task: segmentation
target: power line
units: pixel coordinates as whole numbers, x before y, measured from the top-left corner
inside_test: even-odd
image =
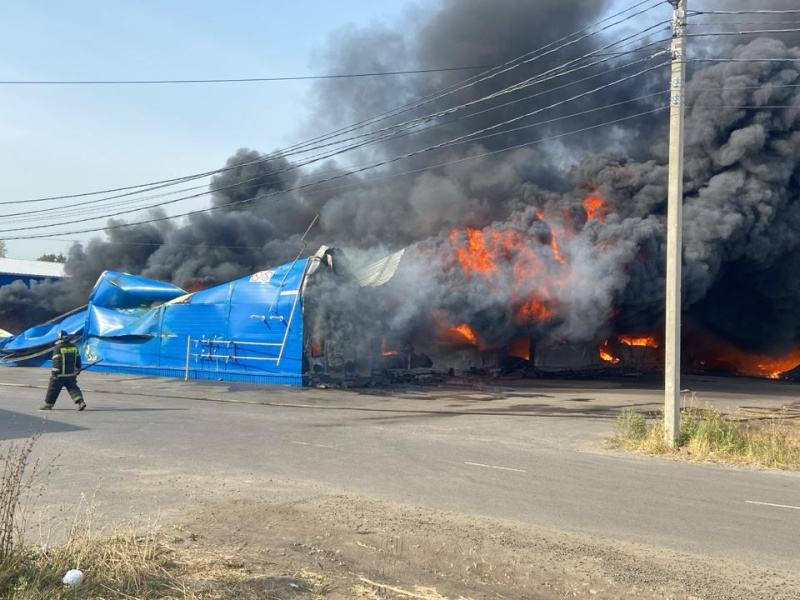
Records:
[[[108,193],[112,193],[129,190],[138,190],[128,194],[124,194],[116,197],[128,196],[147,191],[149,191],[207,177],[217,172],[215,171],[190,176],[186,176],[145,184],[141,184],[98,191],[66,195],[45,197],[22,200],[10,201],[0,201],[0,205],[27,204],[78,198]]]
[[[773,89],[796,88],[800,88],[800,84],[775,84],[768,82],[760,85],[740,86],[705,88],[701,88],[691,87],[691,82],[689,82],[689,92],[706,91],[731,91],[753,89],[760,89],[765,88]]]
[[[578,80],[506,103],[469,114],[463,115],[451,120],[438,123],[428,127],[400,133],[393,130],[383,137],[365,141],[327,154],[314,156],[304,162],[291,165],[280,170],[269,173],[262,173],[248,180],[240,181],[228,186],[219,187],[188,196],[163,203],[145,206],[141,206],[112,215],[117,216],[154,208],[164,205],[212,194],[232,188],[243,189],[241,184],[256,181],[262,181],[258,185],[249,187],[260,187],[266,185],[264,179],[270,175],[276,175],[305,166],[322,159],[330,158],[342,152],[382,141],[391,138],[395,138],[425,131],[463,119],[475,116],[556,91],[591,80],[602,75],[614,72],[650,60],[646,58],[631,63],[619,66]],[[114,196],[72,204],[67,212],[54,212],[52,208],[6,214],[5,217],[22,216],[27,218],[12,220],[4,219],[4,223],[21,223],[41,220],[35,216],[46,212],[52,218],[62,217],[72,217],[90,214],[95,210],[92,208],[74,209],[78,207],[103,203],[103,208],[109,208],[143,201],[149,199],[159,199],[187,191],[207,188],[203,185],[163,193],[150,196],[139,197],[129,201],[109,203],[109,200],[132,196],[140,192],[131,192]],[[550,77],[540,78],[535,83],[543,83],[551,79],[576,72],[584,67],[579,67],[566,71],[552,70],[547,73],[552,73]],[[642,47],[647,48],[666,40],[658,40]],[[584,66],[594,66],[608,61],[602,60]],[[365,136],[359,135],[342,141],[354,140]],[[620,54],[624,55],[642,49],[637,48]],[[107,218],[107,214],[95,218]],[[42,227],[57,226],[53,225],[42,225]],[[452,139],[448,144],[453,145]]]
[[[245,83],[260,82],[272,82],[358,78],[435,73],[487,69],[497,68],[502,65],[489,65],[420,69],[359,73],[320,75],[238,78],[184,79],[131,80],[0,80],[0,85],[65,85],[110,85],[127,85],[194,84]],[[547,60],[547,62],[558,62],[557,58]]]
[[[555,122],[626,104],[643,100],[668,93],[664,90],[643,96],[599,107],[536,123],[470,139],[469,142],[473,142],[491,137],[542,125],[551,124]],[[53,217],[64,217],[87,214],[91,212],[86,210],[73,210],[77,205],[72,205],[68,211],[55,213],[50,209],[46,209],[13,213],[9,213],[2,215],[4,223],[21,223],[40,220],[40,217],[10,220],[9,217],[24,216],[46,213]],[[688,108],[698,109],[785,109],[800,108],[795,105],[758,105],[712,106],[692,105]],[[751,86],[739,86],[728,88],[692,88],[691,92],[714,91],[727,91],[753,89],[763,89],[761,84]],[[206,186],[199,186],[192,188],[186,188],[152,196],[146,196],[135,200],[140,201],[161,198],[177,193],[200,189]],[[427,129],[408,132],[402,135],[408,135],[452,123],[460,119],[477,115],[486,111],[484,111],[435,125]],[[800,88],[800,84],[791,84],[771,85],[767,84],[771,89],[778,88]],[[315,173],[318,175],[339,172],[347,169],[342,167],[336,169]],[[248,183],[245,181],[235,184],[239,190],[248,190],[262,185],[242,187],[240,183]],[[125,202],[103,205],[107,207],[122,206]],[[202,195],[209,195],[217,191],[225,191],[220,189],[207,191]],[[495,108],[504,107],[519,101],[515,100]],[[138,210],[146,210],[155,207],[147,206]],[[200,195],[195,195],[186,199],[194,199]],[[92,204],[98,201],[91,201],[83,204]],[[526,96],[523,100],[533,97]],[[448,147],[457,144],[447,144]]]
[[[704,37],[727,36],[756,35],[767,34],[796,33],[800,32],[800,29],[796,28],[791,28],[789,29],[772,29],[750,30],[736,31],[714,32],[686,33],[684,37]]]
[[[693,58],[691,59],[686,59],[686,62],[695,62],[700,63],[700,62],[723,63],[752,63],[765,62],[769,63],[796,62],[794,63],[800,62],[800,58],[751,58],[747,59],[729,58]]]
[[[800,23],[800,20],[782,20],[778,21],[733,21],[711,22],[703,23],[693,22],[686,27],[689,29],[693,29],[697,27],[719,27],[742,26],[753,26],[758,25],[762,26],[767,25],[784,25]]]
[[[206,186],[196,186],[192,188],[185,188],[151,196],[139,197],[129,201],[110,203],[106,201],[116,198],[128,197],[136,193],[121,194],[107,198],[91,200],[71,205],[66,212],[54,212],[52,208],[16,213],[5,214],[4,224],[21,223],[36,221],[41,221],[41,217],[35,216],[44,213],[51,219],[66,217],[74,218],[78,216],[89,215],[94,212],[95,208],[74,208],[103,202],[103,208],[109,208],[137,203],[150,199],[159,199],[187,191],[199,189],[206,189]],[[103,215],[88,220],[93,220],[161,207],[166,204],[171,204],[200,197],[233,188],[240,190],[266,186],[267,173],[262,173],[248,180],[240,181],[228,186],[220,187],[187,196],[166,202],[144,206],[140,206],[116,213]],[[642,59],[629,65],[623,65],[598,74],[592,75],[559,87],[553,88],[506,103],[439,123],[423,129],[419,129],[400,134],[393,132],[383,138],[404,136],[429,130],[462,119],[474,116],[513,104],[517,102],[536,97],[593,79],[601,75],[644,62],[649,59]],[[381,141],[381,139],[375,139],[343,149],[344,151]],[[310,164],[313,160],[283,168],[279,173]],[[259,180],[259,183],[253,186],[243,187],[241,184]],[[339,152],[335,152],[328,155],[313,157],[317,159],[332,157]],[[59,222],[39,226],[43,228],[58,226]],[[576,71],[576,68],[571,71],[557,73],[553,77]],[[459,143],[452,140],[444,145],[451,146]],[[15,228],[7,231],[17,231],[31,228]],[[20,219],[7,219],[15,216],[25,216]],[[481,137],[480,139],[491,137],[496,134]],[[551,78],[541,79],[538,83],[543,82]],[[644,47],[649,47],[658,42],[654,42]],[[337,169],[332,172],[338,172],[344,169]],[[514,129],[523,129],[528,126]],[[606,61],[599,61],[595,64]]]
[[[723,109],[800,109],[800,105],[733,105],[729,106],[727,105],[723,106],[705,105],[689,105],[689,108]]]
[[[493,133],[453,143],[444,144],[443,148],[447,148],[466,143],[472,143],[484,139],[544,125],[552,124],[557,122],[578,116],[583,116],[604,110],[668,94],[668,90],[661,91],[618,102],[581,111],[543,121]],[[41,220],[38,218],[31,218],[27,219],[9,220],[4,219],[4,223],[16,223]],[[321,173],[317,173],[317,175],[327,174],[339,172],[348,170],[343,167]],[[259,185],[243,187],[237,185],[238,189],[243,191],[252,189],[261,186]],[[59,216],[74,216],[73,212],[60,213]],[[148,208],[158,208],[157,207],[143,207],[137,210],[145,210]],[[372,162],[354,166],[364,166],[371,165]],[[61,241],[78,241],[76,240],[58,240]],[[103,216],[98,218],[107,218]]]
[[[297,145],[292,148],[303,148],[319,140],[330,139],[346,134],[355,130],[404,113],[430,103],[443,97],[457,92],[517,68],[521,66],[541,59],[541,58],[616,26],[657,7],[659,2],[650,5],[618,21],[609,24],[596,31],[587,34],[592,28],[597,27],[629,12],[638,9],[647,4],[649,0],[643,0],[633,6],[618,13],[561,38],[537,50],[529,52],[507,62],[493,72],[491,70],[438,92],[429,95],[409,104],[381,113],[377,116],[325,135],[314,138],[308,142]],[[411,121],[421,121],[428,120],[437,115],[429,115]],[[558,70],[556,69],[537,76],[541,77]],[[615,42],[600,50],[612,47],[620,42]],[[584,57],[594,54],[598,55],[601,51],[597,50]],[[586,34],[576,39],[569,39],[580,34]],[[575,59],[568,64],[572,64],[582,59]],[[409,121],[401,125],[409,125]]]
[[[466,157],[430,166],[406,171],[386,176],[356,182],[335,188],[337,191],[426,171],[497,154],[534,145],[615,124],[666,110],[667,106],[662,107],[595,125],[564,133],[546,138],[476,155]],[[166,216],[133,223],[122,223],[104,227],[42,235],[10,237],[3,238],[7,240],[30,239],[44,239],[59,236],[113,230],[164,221],[214,211],[231,205],[216,206],[189,212],[181,215]],[[319,184],[323,181],[265,195],[238,201],[231,204],[239,204],[257,202],[278,195],[283,195],[301,188]]]
[[[467,143],[472,143],[484,139],[535,127],[551,124],[579,116],[583,116],[601,111],[667,94],[667,90],[661,91],[602,106],[593,107],[589,109],[534,123],[477,137],[447,142],[441,148],[448,148]],[[9,219],[5,217],[27,215],[31,213],[14,213],[4,215],[3,224],[13,224],[34,221],[40,221],[42,217],[34,217],[19,219]],[[72,217],[91,213],[95,209],[83,209],[76,212],[70,209],[64,212],[51,214],[52,217]],[[374,161],[366,163],[333,169],[328,171],[315,173],[317,176],[338,173],[353,168],[373,165]],[[236,187],[238,191],[251,190],[263,186],[263,182],[249,187],[240,185],[254,180],[246,180],[228,187]],[[193,199],[203,195],[211,194],[224,188],[193,195],[182,199],[178,199],[174,202]],[[150,206],[139,207],[125,212],[129,213],[161,207],[163,203]],[[64,223],[42,225],[41,228],[57,226]],[[91,220],[108,218],[109,215],[101,215]],[[127,203],[106,204],[107,207],[122,205]],[[38,213],[48,211],[31,211]],[[30,228],[18,228],[21,230]],[[161,194],[165,196],[169,194]]]
[[[431,148],[443,147],[452,142],[458,142],[472,137],[472,136],[490,131],[502,126],[514,123],[520,120],[563,105],[569,102],[580,99],[600,91],[630,80],[668,65],[669,63],[665,62],[603,85],[583,93],[547,106],[524,114],[505,121],[459,137]],[[428,149],[425,149],[408,154],[409,157],[416,155]],[[636,62],[642,62],[649,59],[643,59]]]
[[[289,147],[289,149],[296,150],[318,141],[335,137],[420,107],[457,92],[539,59],[558,50],[574,44],[651,10],[660,5],[660,0],[643,0],[633,6],[533,51],[527,53],[513,59],[495,68],[412,102],[384,112],[374,117],[314,138],[306,142]],[[148,191],[205,177],[275,157],[276,153],[260,157],[250,163],[236,165],[232,167],[212,170],[201,173],[153,182],[90,192],[30,199],[18,201],[0,202],[0,204],[10,204],[48,201],[75,198],[130,190]],[[618,21],[608,24],[615,19],[633,11],[637,11]],[[607,25],[596,31],[587,33],[593,28],[603,25]],[[573,36],[582,36],[568,42]],[[548,52],[537,54],[549,48]],[[146,190],[140,188],[151,188]]]
[[[563,70],[564,68],[573,66],[586,58],[591,58],[594,53],[592,52],[566,63],[561,70],[555,69],[525,80],[521,82],[479,99],[470,101],[455,107],[440,111],[431,115],[408,121],[402,125],[413,124],[434,118],[447,115],[470,106],[530,87],[535,84],[547,81],[570,74],[607,62],[610,59],[605,59],[591,63],[575,67],[568,70]],[[643,32],[640,32],[608,45],[601,49],[605,49],[624,41],[640,36]],[[657,56],[658,54],[652,56],[636,62],[641,62]]]
[[[83,212],[87,210],[91,211],[96,209],[86,209],[88,205],[102,204],[102,208],[117,206],[123,204],[158,199],[185,192],[201,189],[208,189],[208,184],[198,186],[194,186],[189,188],[182,188],[158,194],[142,196],[120,202],[108,202],[114,200],[132,195],[130,194],[125,194],[81,202],[74,203],[67,207],[63,208],[64,214],[86,214]],[[43,209],[31,210],[13,213],[5,213],[0,216],[4,221],[9,217],[37,215],[47,213],[48,215],[59,214],[59,208],[48,207]],[[212,190],[205,193],[210,195],[215,191]],[[34,217],[38,219],[42,217]]]
[[[579,79],[557,87],[551,88],[507,102],[474,112],[461,115],[451,120],[441,121],[420,129],[410,129],[419,122],[426,122],[452,111],[451,109],[379,130],[357,135],[346,139],[316,147],[320,148],[371,136],[379,132],[387,134],[379,138],[375,138],[343,150],[358,148],[384,141],[388,139],[395,139],[423,132],[459,121],[480,115],[547,94],[564,89],[619,70],[624,69],[654,57],[659,53],[645,59],[616,67]],[[603,60],[588,64],[569,70],[552,70],[540,75],[534,83],[538,84],[607,62]],[[617,53],[620,57],[629,54],[642,51],[669,39],[664,39],[624,52]],[[603,55],[595,53],[591,53],[579,59],[575,59],[566,64],[563,68],[593,55]],[[633,37],[637,37],[652,28],[649,28]],[[332,155],[326,155],[318,158],[328,158]],[[474,102],[484,101],[485,97]]]
[[[329,179],[334,179],[377,167],[386,165],[461,142],[477,134],[484,133],[520,120],[563,105],[569,102],[585,97],[666,66],[669,62],[665,62],[595,88],[549,105],[474,132],[451,139],[428,147],[385,159],[374,165],[361,167],[343,175],[335,176]],[[87,220],[106,219],[136,212],[150,208],[158,208],[168,204],[173,204],[177,202],[202,196],[206,193],[202,193],[175,199],[147,207],[139,207],[93,217]],[[0,230],[0,234],[13,232],[57,227],[65,223],[52,223],[38,226],[12,228]],[[631,64],[644,62],[650,59],[641,59]],[[238,187],[237,183],[227,187]],[[324,180],[316,183],[323,183],[328,181]]]
[[[701,106],[694,106],[697,108],[764,108],[799,108],[795,106],[785,105],[773,105],[771,106],[741,106],[719,107],[707,106],[709,107]],[[719,61],[742,62],[746,62],[742,60],[731,59],[718,59]],[[503,132],[499,132],[496,134],[491,135],[497,135],[508,132],[517,130],[523,128],[516,128],[516,129]],[[476,132],[463,137],[471,137],[475,135],[480,132]],[[755,61],[766,60],[783,60],[781,59],[758,59]],[[776,87],[798,87],[796,86],[790,86],[773,86]],[[239,168],[243,165],[237,165],[233,168]],[[451,144],[454,142],[446,142],[443,144]],[[500,124],[493,127],[501,126],[504,124]],[[700,58],[697,62],[703,62]],[[475,115],[466,115],[466,117],[473,116]],[[754,33],[762,33],[760,32],[751,32]],[[754,87],[762,87],[760,86],[751,86]],[[720,89],[727,89],[725,88],[717,88]],[[485,137],[492,137],[490,136],[482,136]],[[482,139],[481,137],[476,139]],[[469,141],[475,141],[474,139]],[[748,32],[742,32],[745,33],[750,33]]]
[[[469,139],[468,142],[473,142],[484,139],[517,131],[547,124],[551,124],[558,121],[577,116],[582,116],[593,113],[598,111],[616,107],[651,98],[668,94],[670,90],[664,90],[635,98],[610,104],[600,107],[596,107],[568,115],[551,119],[547,121],[530,124],[498,132]],[[450,147],[449,144],[444,147]]]
[[[302,147],[322,139],[332,139],[336,137],[401,114],[433,102],[443,97],[457,92],[502,74],[539,59],[632,19],[659,6],[659,1],[643,8],[649,0],[642,0],[633,6],[618,13],[561,38],[537,50],[529,52],[509,61],[496,71],[489,71],[454,85],[440,93],[436,92],[417,101],[385,112],[371,118],[339,130],[330,135],[326,134],[294,147]],[[639,11],[590,33],[590,30],[634,10]],[[584,57],[585,57],[620,43],[615,42]],[[582,36],[575,39],[569,40],[574,36]],[[582,59],[575,59],[571,64]],[[552,70],[542,75],[550,74]]]
[[[317,161],[333,157],[343,152],[390,139],[429,130],[443,125],[498,109],[522,101],[533,98],[596,78],[604,74],[613,72],[648,60],[653,57],[649,57],[630,64],[622,65],[618,67],[571,82],[567,84],[476,112],[460,116],[455,119],[443,122],[424,128],[401,133],[399,127],[406,124],[399,124],[377,131],[385,133],[382,137],[364,141],[336,151],[311,157],[303,162],[297,163],[276,171],[260,174],[250,179],[227,186],[216,188],[196,194],[164,203],[169,204],[187,199],[191,199],[233,188],[241,188],[241,184],[253,181],[262,180],[268,176],[281,174],[287,171],[297,169]],[[646,29],[639,33],[615,42],[556,68],[529,79],[529,85],[540,84],[555,78],[570,74],[589,67],[596,66],[611,60],[605,59],[570,69],[566,68],[592,56],[599,55],[601,50],[618,45],[624,41],[623,46],[630,44],[636,38],[649,32],[660,25],[660,23]],[[105,203],[113,199],[134,196],[145,190],[139,190],[122,194],[75,204],[70,207],[71,211],[77,206],[82,206],[100,203]],[[205,185],[181,190],[176,190],[152,196],[146,196],[133,199],[132,202],[139,202],[148,199],[159,199],[185,191],[204,189]],[[375,131],[355,136],[329,144],[324,144],[315,148],[321,148],[371,136],[378,132]],[[60,216],[65,213],[53,213],[51,208],[35,211],[29,211],[21,213],[13,213],[5,216],[14,216],[47,213]],[[615,54],[619,57],[648,48],[667,40],[657,40],[641,47]],[[123,212],[124,214],[158,207],[159,205],[145,206]],[[228,167],[224,170],[236,169],[259,160],[246,162]],[[424,118],[429,120],[436,116],[455,111],[451,108]],[[412,123],[404,128],[408,130],[419,118],[406,123]],[[118,206],[122,203],[108,203],[104,207]],[[161,185],[149,189],[157,189],[169,186]],[[474,104],[485,99],[485,97],[471,102]],[[85,210],[74,214],[90,214]],[[34,219],[22,219],[17,221],[25,222]]]
[[[496,68],[499,65],[481,65],[474,66],[421,69],[360,73],[321,75],[248,78],[189,79],[137,80],[0,80],[0,85],[141,85],[235,83],[268,82],[335,79],[358,78],[448,72]]]
[[[763,9],[759,9],[757,10],[737,10],[727,11],[723,10],[703,11],[692,10],[688,12],[693,16],[696,15],[732,15],[755,14],[800,14],[800,9],[775,10]]]
[[[582,133],[666,110],[669,106],[663,106],[654,109],[587,127],[501,149],[490,151],[420,168],[371,179],[364,180],[343,186],[337,189],[345,189],[373,183],[430,170],[498,154],[551,141],[572,135]],[[5,240],[36,239],[44,239],[68,235],[72,235],[119,229],[175,219],[213,211],[232,206],[256,202],[278,195],[282,195],[305,188],[326,183],[332,180],[359,172],[353,171],[334,178],[305,184],[288,189],[238,201],[224,205],[215,206],[188,212],[183,214],[160,217],[131,223],[121,223],[109,226],[39,235],[27,236],[4,237]],[[374,166],[382,166],[382,163]]]
[[[558,68],[552,69],[520,83],[512,85],[497,92],[463,104],[377,130],[309,148],[307,150],[318,149],[333,146],[382,134],[381,136],[356,143],[348,147],[338,149],[327,154],[315,155],[272,174],[293,170],[320,160],[324,160],[345,152],[392,139],[422,132],[463,119],[472,117],[565,88],[648,60],[655,55],[627,65],[623,65],[564,85],[479,111],[463,115],[451,120],[435,124],[421,129],[409,130],[417,125],[426,123],[440,117],[457,112],[467,107],[558,78],[604,63],[611,59],[601,60],[569,69],[581,61],[596,55],[601,55],[598,50],[572,60]],[[630,38],[636,38],[649,31],[653,27],[608,45],[606,49],[622,42],[630,43]],[[635,49],[618,53],[618,56],[623,56],[652,46],[667,40],[660,40]]]
[[[134,242],[120,241],[102,240],[102,244],[119,245],[146,246],[169,247],[175,247],[196,248],[200,246],[210,249],[240,249],[263,250],[263,246],[226,245],[207,245],[203,243],[193,244],[180,244],[153,242]],[[64,239],[50,238],[51,241],[83,244],[87,243],[86,240],[70,239]]]

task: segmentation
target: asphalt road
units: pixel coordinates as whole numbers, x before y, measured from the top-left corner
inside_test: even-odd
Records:
[[[444,390],[368,396],[328,390],[296,390],[202,385],[165,380],[93,374],[81,378],[90,409],[79,414],[64,393],[52,413],[37,412],[43,392],[43,371],[7,368],[0,370],[0,439],[19,439],[41,431],[37,454],[56,463],[44,497],[44,503],[72,505],[83,495],[96,495],[106,518],[156,515],[178,519],[186,507],[203,498],[265,494],[279,487],[294,487],[307,493],[339,491],[463,513],[511,519],[550,528],[585,533],[778,568],[800,569],[800,475],[644,458],[602,449],[602,440],[613,432],[613,416],[624,406],[646,406],[657,401],[657,390],[635,383],[538,383],[527,389]],[[796,403],[800,386],[746,381],[738,398],[754,409]],[[704,381],[709,397],[736,397],[736,384]]]

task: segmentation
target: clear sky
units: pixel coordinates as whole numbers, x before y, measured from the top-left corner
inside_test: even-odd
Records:
[[[310,84],[306,82],[256,83],[159,86],[0,86],[0,201],[73,193],[140,183],[221,167],[239,146],[266,151],[301,140]],[[0,80],[226,78],[308,75],[322,72],[321,53],[330,35],[341,27],[396,20],[403,15],[409,0],[350,0],[297,2],[227,0],[223,3],[206,0],[138,0],[134,2],[87,0],[66,3],[53,1],[5,3],[0,28]],[[35,258],[43,252],[67,251],[70,243],[49,241],[8,241],[9,257]],[[178,204],[176,210],[182,212],[207,203],[206,199]],[[21,211],[14,205],[0,208],[1,215]]]

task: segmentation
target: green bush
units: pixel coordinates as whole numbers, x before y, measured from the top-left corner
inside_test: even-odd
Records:
[[[759,422],[752,424],[748,421],[731,417],[709,408],[690,407],[681,412],[681,433],[674,448],[666,443],[664,435],[664,420],[663,415],[648,425],[645,416],[626,408],[615,420],[615,436],[610,441],[615,446],[652,454],[665,454],[695,460],[709,460],[763,466],[773,468],[800,469],[800,439],[787,419],[778,416],[765,423]]]

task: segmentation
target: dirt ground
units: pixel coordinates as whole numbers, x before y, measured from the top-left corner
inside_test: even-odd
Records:
[[[800,600],[800,571],[768,567],[787,556],[796,565],[797,475],[784,473],[755,478],[748,469],[684,465],[673,469],[675,461],[623,455],[603,446],[621,409],[655,412],[664,400],[654,382],[516,382],[514,387],[409,389],[397,392],[354,393],[340,390],[272,389],[86,373],[83,383],[92,400],[88,411],[78,413],[67,404],[43,419],[35,410],[41,397],[39,370],[9,370],[0,386],[0,438],[19,440],[47,426],[38,448],[45,461],[58,460],[41,505],[48,512],[64,506],[67,517],[83,493],[98,503],[98,527],[130,520],[143,528],[155,519],[203,600],[411,599],[446,600],[593,598],[675,600]],[[800,416],[800,384],[703,378],[689,382],[715,408],[751,419],[765,418],[782,409],[790,420]],[[782,509],[752,508],[751,500],[791,505]],[[31,526],[55,529],[62,518],[32,522]],[[688,498],[678,497],[662,480],[682,486]]]
[[[758,599],[793,600],[800,598],[800,579],[797,574],[749,567],[745,564],[715,560],[650,547],[540,529],[509,522],[454,514],[341,495],[319,495],[308,498],[285,501],[243,499],[197,504],[183,524],[174,527],[172,545],[181,557],[222,564],[242,582],[241,596],[270,598],[381,599],[417,598],[427,600],[542,599],[574,598],[708,600]]]

